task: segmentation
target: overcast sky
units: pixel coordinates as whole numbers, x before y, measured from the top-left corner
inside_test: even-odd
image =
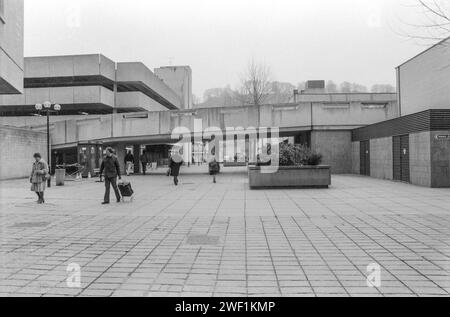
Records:
[[[269,65],[276,80],[295,84],[310,79],[358,82],[367,86],[378,83],[395,84],[395,67],[426,48],[399,35],[404,29],[403,21],[410,21],[414,18],[416,10],[409,5],[416,0],[151,0],[25,0],[25,56],[95,53],[101,53],[116,61],[142,61],[150,68],[168,65],[190,65],[193,71],[193,84],[194,94],[201,98],[205,89],[226,86],[236,87],[243,70],[251,58]]]

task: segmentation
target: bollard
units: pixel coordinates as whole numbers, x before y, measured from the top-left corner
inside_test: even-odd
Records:
[[[56,169],[55,174],[56,182],[56,186],[64,186],[65,179],[65,175],[66,171],[65,169]]]

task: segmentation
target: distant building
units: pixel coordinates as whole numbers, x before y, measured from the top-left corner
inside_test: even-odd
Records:
[[[181,109],[192,109],[193,105],[192,88],[192,69],[188,66],[167,66],[154,69],[154,73],[168,86],[178,95],[181,100]]]
[[[325,85],[325,81],[323,80],[308,80],[305,85],[305,90],[301,92],[304,93],[324,93],[326,92]]]
[[[23,59],[24,53],[24,0],[0,0],[0,95],[5,94],[17,94],[23,92],[24,63]]]

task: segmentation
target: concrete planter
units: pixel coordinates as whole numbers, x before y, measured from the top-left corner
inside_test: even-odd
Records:
[[[331,170],[330,166],[324,166],[319,166],[286,167],[279,167],[279,169],[276,173],[266,174],[261,173],[260,167],[249,167],[248,171],[249,175],[249,185],[251,189],[270,188],[328,188],[331,184]]]

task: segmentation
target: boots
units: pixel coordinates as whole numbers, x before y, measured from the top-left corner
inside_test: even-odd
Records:
[[[37,194],[39,198],[37,202],[38,204],[42,204],[45,203],[44,197],[44,193],[42,192],[37,192]]]

